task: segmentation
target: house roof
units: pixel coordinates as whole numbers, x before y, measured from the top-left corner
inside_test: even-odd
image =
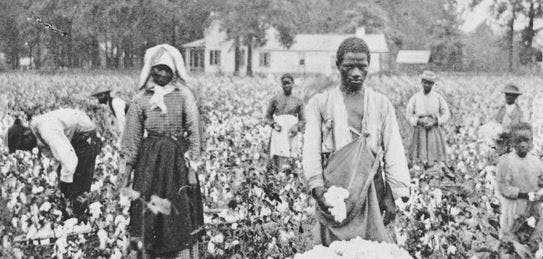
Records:
[[[198,39],[200,40],[193,41],[182,45],[183,48],[204,48],[205,46],[205,39]]]
[[[397,55],[396,61],[397,63],[410,64],[426,64],[429,62],[431,53],[429,50],[400,50]]]
[[[277,31],[271,27],[266,33],[268,40],[264,46],[259,48],[259,50],[268,51],[315,51],[336,52],[342,41],[349,37],[355,36],[355,34],[298,34],[295,36],[293,45],[287,49],[278,42],[277,37]],[[366,41],[371,52],[389,52],[388,45],[384,34],[365,34],[361,37]],[[183,48],[205,48],[205,38],[190,42],[182,45]]]
[[[273,42],[269,42],[260,49],[264,50],[303,51],[320,51],[335,52],[344,39],[355,36],[354,34],[299,34],[295,36],[293,45],[288,49],[285,48]],[[384,34],[366,34],[361,37],[366,41],[371,52],[389,52],[389,50]]]

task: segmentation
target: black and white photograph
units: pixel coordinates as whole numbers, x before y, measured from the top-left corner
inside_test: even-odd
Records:
[[[50,0],[0,0],[0,258],[197,259],[341,259],[543,259],[543,0]]]

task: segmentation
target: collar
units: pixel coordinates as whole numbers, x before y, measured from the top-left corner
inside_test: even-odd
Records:
[[[173,91],[171,92],[180,91],[180,85],[174,82],[175,83],[170,83],[163,87],[171,86],[173,87]],[[162,87],[152,83],[150,83],[155,85],[151,87],[146,87],[145,92],[148,93],[152,94],[156,91],[154,91],[154,87]]]

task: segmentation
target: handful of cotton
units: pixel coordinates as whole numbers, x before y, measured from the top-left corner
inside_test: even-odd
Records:
[[[324,195],[326,202],[330,205],[329,212],[333,215],[336,222],[342,222],[346,217],[347,212],[345,200],[349,196],[349,192],[345,189],[340,187],[335,186],[331,186]]]

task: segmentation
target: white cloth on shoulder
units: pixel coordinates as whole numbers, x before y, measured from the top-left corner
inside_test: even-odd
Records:
[[[167,112],[167,108],[164,102],[164,96],[172,92],[174,92],[173,91],[175,87],[171,84],[165,85],[167,86],[162,87],[153,83],[153,89],[152,87],[153,92],[154,92],[152,97],[150,98],[149,102],[151,105],[151,109],[160,108],[162,114],[166,114]]]

